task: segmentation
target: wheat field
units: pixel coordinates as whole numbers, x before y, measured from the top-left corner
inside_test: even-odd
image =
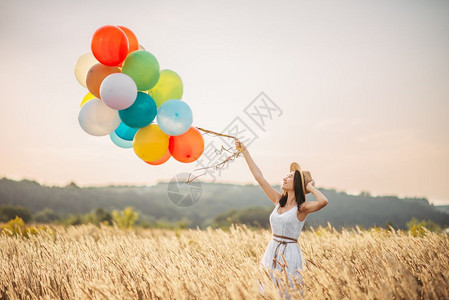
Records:
[[[283,294],[259,264],[271,236],[268,230],[255,230],[239,225],[232,225],[229,231],[209,228],[205,230],[120,229],[106,226],[82,225],[65,227],[51,226],[52,230],[43,231],[28,238],[0,235],[0,296],[5,299],[249,299],[282,299]],[[301,232],[299,243],[307,264],[301,272],[305,284],[292,290],[281,272],[277,273],[291,299],[449,299],[449,235],[428,232],[424,237],[414,237],[405,232],[374,229],[365,231],[358,229],[337,231],[330,226]]]

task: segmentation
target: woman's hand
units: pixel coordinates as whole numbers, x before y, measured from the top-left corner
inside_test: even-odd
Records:
[[[242,152],[245,150],[246,150],[246,148],[242,142],[237,138],[235,138],[235,144],[236,148]]]
[[[312,186],[315,187],[315,182],[316,181],[312,180],[307,184],[306,188],[308,192],[312,192]]]

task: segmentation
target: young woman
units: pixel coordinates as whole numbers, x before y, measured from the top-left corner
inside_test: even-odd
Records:
[[[288,275],[291,286],[294,287],[291,277],[295,276],[299,279],[298,282],[302,284],[302,279],[297,271],[303,269],[303,258],[301,250],[297,242],[308,214],[318,211],[328,204],[328,200],[319,190],[315,188],[315,183],[311,176],[310,172],[302,170],[300,166],[295,162],[290,165],[290,173],[283,177],[282,194],[269,184],[243,144],[239,139],[235,139],[235,145],[243,154],[251,172],[265,193],[275,206],[270,216],[270,223],[273,236],[266,249],[261,262],[262,265],[269,270],[286,270]],[[316,201],[305,201],[306,194],[311,193],[315,196]],[[273,280],[272,272],[269,273]]]

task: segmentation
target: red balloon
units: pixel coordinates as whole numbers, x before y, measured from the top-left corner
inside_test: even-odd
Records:
[[[128,53],[129,48],[129,44],[127,36],[123,30],[116,26],[106,25],[96,30],[92,37],[91,44],[91,49],[93,54],[98,61],[103,64],[107,66],[117,66],[124,61]]]
[[[204,140],[202,135],[199,130],[192,126],[185,133],[177,136],[170,136],[169,141],[169,150],[172,156],[177,160],[184,163],[189,163],[194,161],[198,159],[201,155],[204,149]]]
[[[148,161],[144,161],[148,164],[153,165],[159,165],[165,163],[171,156],[171,155],[168,149],[167,148],[167,152],[163,155],[165,156],[163,156],[157,160],[149,162]]]

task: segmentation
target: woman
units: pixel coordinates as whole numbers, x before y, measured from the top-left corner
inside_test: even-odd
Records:
[[[254,177],[268,197],[273,203],[275,207],[270,216],[270,223],[273,236],[268,245],[263,256],[261,263],[269,272],[273,280],[273,273],[269,270],[286,270],[292,288],[295,288],[291,277],[296,277],[299,283],[303,283],[300,275],[296,270],[302,270],[303,266],[303,260],[302,253],[297,241],[304,225],[307,215],[323,208],[328,204],[328,200],[320,191],[315,188],[315,183],[309,171],[302,171],[301,167],[295,162],[290,165],[290,173],[283,178],[282,194],[271,186],[266,180],[258,167],[241,141],[236,138],[235,143],[236,147],[241,151]],[[312,193],[315,197],[317,201],[305,201],[305,194]]]

